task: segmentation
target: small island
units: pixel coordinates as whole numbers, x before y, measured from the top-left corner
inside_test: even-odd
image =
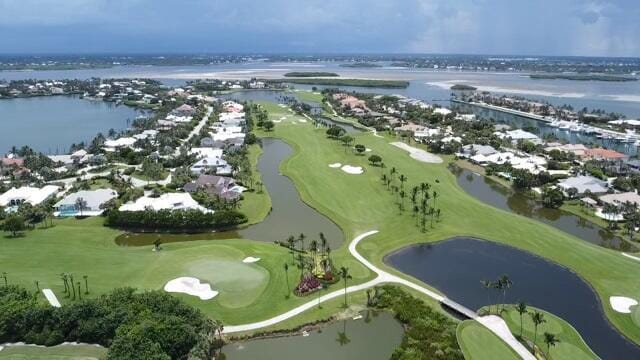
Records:
[[[599,81],[618,82],[635,81],[639,80],[635,77],[615,75],[597,74],[555,74],[551,73],[549,74],[530,74],[529,77],[534,80],[545,79],[555,80],[558,79],[566,80],[587,81]]]
[[[463,84],[456,84],[452,86],[451,86],[450,90],[459,91],[473,91],[477,90],[477,88],[469,85]]]
[[[284,74],[284,77],[297,77],[301,78],[316,77],[339,77],[339,74],[331,72],[289,72]]]
[[[398,80],[384,80],[362,79],[348,79],[322,78],[313,77],[309,78],[297,78],[273,80],[262,80],[269,82],[284,82],[294,84],[303,84],[329,86],[349,86],[364,87],[387,88],[406,88],[410,85],[408,81]]]
[[[381,65],[376,63],[368,62],[355,62],[353,63],[347,63],[339,65],[342,67],[353,68],[378,68],[383,66]]]

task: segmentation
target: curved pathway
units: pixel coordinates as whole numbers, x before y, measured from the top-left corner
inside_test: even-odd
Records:
[[[479,316],[475,313],[465,308],[461,305],[431,290],[410,281],[387,272],[375,266],[361,255],[356,248],[360,241],[367,237],[378,233],[377,229],[359,235],[353,239],[349,246],[349,252],[360,262],[370,270],[377,274],[377,278],[361,284],[348,287],[346,289],[346,293],[351,293],[367,289],[383,283],[394,283],[403,285],[415,290],[451,307],[477,321],[503,340],[509,346],[522,358],[526,360],[535,360],[535,357],[513,336],[505,322],[500,317],[491,315],[487,316]],[[225,326],[223,332],[227,334],[254,330],[274,325],[291,318],[317,306],[318,304],[345,295],[345,290],[337,290],[322,296],[317,300],[312,300],[282,314],[269,319],[258,322],[248,324],[231,326]]]

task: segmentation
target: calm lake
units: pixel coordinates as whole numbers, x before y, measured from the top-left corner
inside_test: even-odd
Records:
[[[363,314],[364,318],[359,320],[348,320],[340,321],[317,330],[310,331],[308,337],[298,336],[256,340],[228,345],[223,348],[223,352],[228,360],[247,360],[266,359],[297,360],[301,359],[308,360],[388,360],[396,347],[400,344],[403,334],[403,330],[399,322],[395,320],[391,314],[385,312],[376,314],[370,310]]]
[[[88,142],[99,132],[106,134],[110,129],[121,130],[126,128],[129,121],[133,121],[141,112],[126,106],[117,106],[113,103],[80,99],[76,96],[49,96],[0,100],[0,123],[2,127],[0,134],[0,153],[6,152],[13,146],[19,147],[26,145],[47,154],[63,154],[68,152],[71,144],[83,141]]]
[[[496,243],[463,237],[459,237],[433,244],[426,244],[411,246],[389,255],[384,259],[387,264],[436,288],[453,300],[472,309],[502,301],[494,292],[489,300],[487,291],[479,282],[484,279],[493,280],[506,273],[514,283],[507,293],[506,303],[514,303],[521,300],[535,307],[543,309],[563,318],[574,326],[592,349],[603,359],[640,359],[640,349],[615,330],[605,317],[599,299],[587,283],[575,274],[567,269],[530,253]]]

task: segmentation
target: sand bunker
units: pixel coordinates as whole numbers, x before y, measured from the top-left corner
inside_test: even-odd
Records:
[[[42,291],[50,305],[54,307],[61,307],[61,305],[59,301],[56,296],[51,289],[42,289]]]
[[[254,257],[250,256],[243,259],[243,263],[254,263],[260,260],[260,258],[258,257]]]
[[[628,297],[618,296],[610,296],[610,302],[611,306],[616,312],[623,313],[631,313],[631,307],[639,304],[637,300]]]
[[[205,283],[201,283],[199,279],[191,277],[180,277],[169,281],[164,287],[165,292],[180,293],[184,293],[190,295],[199,297],[202,300],[209,300],[213,298],[218,295],[218,292],[212,290],[210,285]]]
[[[305,119],[299,119],[297,120],[301,123],[305,123],[308,121]]]
[[[335,163],[327,165],[331,168],[339,168],[343,165],[340,163]]]
[[[349,174],[362,174],[363,172],[363,171],[362,167],[357,166],[345,165],[341,167],[341,170]]]
[[[424,150],[413,147],[401,142],[393,142],[390,144],[406,151],[410,153],[410,157],[416,160],[427,163],[441,163],[444,161],[438,156],[430,153]]]

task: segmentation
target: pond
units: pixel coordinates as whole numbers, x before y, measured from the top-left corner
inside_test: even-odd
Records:
[[[49,96],[43,97],[8,99],[0,100],[0,123],[2,127],[0,134],[0,153],[8,151],[11,146],[19,147],[27,145],[39,151],[49,154],[67,154],[72,143],[89,142],[100,132],[106,134],[109,129],[121,130],[126,128],[141,112],[129,107],[108,102],[100,101],[83,100],[76,96]]]
[[[296,360],[300,359],[311,360],[385,360],[389,359],[394,350],[401,342],[403,334],[402,326],[388,313],[376,313],[368,311],[363,314],[364,318],[359,320],[343,320],[310,332],[308,336],[297,336],[255,340],[227,345],[222,349],[228,360],[280,359],[285,360]]]
[[[279,164],[293,154],[293,148],[281,140],[273,138],[262,138],[262,145],[264,152],[259,159],[258,168],[262,176],[262,181],[272,200],[272,210],[262,222],[237,230],[212,233],[192,234],[167,234],[147,233],[125,234],[115,239],[118,245],[133,246],[151,245],[159,238],[163,243],[185,241],[243,238],[267,242],[282,241],[291,235],[298,236],[301,232],[313,239],[317,237],[320,232],[324,234],[331,248],[336,249],[344,242],[344,236],[340,228],[330,220],[306,204],[301,200],[293,182],[279,172]]]
[[[458,168],[451,168],[457,178],[458,184],[469,194],[482,201],[495,207],[534,219],[557,228],[581,239],[603,247],[621,251],[639,251],[637,246],[616,236],[610,231],[592,223],[580,217],[562,210],[545,208],[534,200],[524,194],[516,192],[488,178],[466,169]]]
[[[493,280],[506,273],[514,283],[507,293],[506,303],[514,303],[521,300],[532,306],[543,309],[563,318],[574,326],[592,349],[603,359],[640,359],[640,348],[628,340],[613,328],[604,315],[599,299],[590,286],[574,273],[565,268],[524,251],[492,242],[463,237],[459,237],[438,243],[411,246],[389,255],[384,259],[387,264],[438,289],[451,299],[471,309],[478,309],[483,306],[499,302],[496,292],[490,295],[480,282],[484,279]]]

